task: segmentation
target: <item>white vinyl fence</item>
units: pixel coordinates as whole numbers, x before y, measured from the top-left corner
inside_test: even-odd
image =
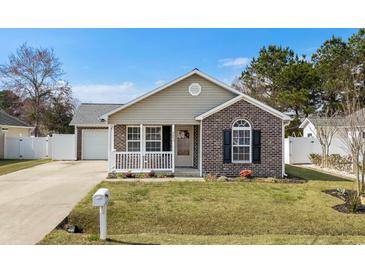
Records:
[[[75,138],[75,134],[54,134],[51,138],[50,136],[44,137],[11,137],[5,136],[4,147],[4,159],[45,159],[49,158],[55,160],[76,160]]]
[[[305,164],[310,163],[309,157],[311,153],[322,154],[321,146],[317,138],[313,137],[289,137],[285,139],[284,147],[285,151],[285,164]],[[334,137],[331,144],[330,149],[330,154],[339,154],[345,156],[349,154],[346,149],[346,148],[342,142],[338,137]]]

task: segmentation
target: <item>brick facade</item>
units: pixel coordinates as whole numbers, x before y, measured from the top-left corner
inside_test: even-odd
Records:
[[[199,125],[195,125],[193,126],[194,130],[194,142],[193,146],[194,150],[193,157],[193,167],[195,168],[199,168],[199,142],[200,144],[199,136],[200,134],[199,129]]]
[[[76,152],[77,160],[81,160],[82,158],[82,131],[85,129],[109,129],[106,127],[77,127],[76,129],[77,141],[77,145]]]
[[[240,100],[234,104],[206,118],[202,122],[202,154],[203,175],[211,174],[229,176],[238,176],[241,169],[252,169],[254,176],[269,177],[282,177],[282,120],[263,110],[243,100]],[[247,163],[223,163],[223,130],[231,128],[233,121],[239,118],[245,119],[250,122],[253,129],[261,130],[261,164]]]

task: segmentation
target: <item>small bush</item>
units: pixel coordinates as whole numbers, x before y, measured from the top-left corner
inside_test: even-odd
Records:
[[[218,178],[217,175],[214,175],[209,173],[205,178],[206,181],[211,182],[217,181]]]
[[[356,213],[358,209],[361,205],[361,201],[359,196],[358,196],[356,192],[351,192],[348,194],[347,201],[347,205],[350,212],[355,213]]]
[[[319,166],[321,165],[322,161],[322,156],[319,154],[311,153],[309,156],[309,160],[310,160],[312,164]]]
[[[156,177],[156,172],[152,170],[148,173],[148,177],[152,178]]]
[[[252,170],[241,170],[240,173],[240,177],[251,178],[253,173]]]
[[[328,167],[334,169],[341,171],[351,172],[352,170],[352,161],[351,156],[342,156],[338,154],[332,154],[328,156]],[[322,155],[313,153],[308,156],[311,162],[311,163],[317,166],[321,166],[322,164]]]
[[[128,171],[125,175],[126,178],[135,178],[135,174],[134,174],[130,171]]]

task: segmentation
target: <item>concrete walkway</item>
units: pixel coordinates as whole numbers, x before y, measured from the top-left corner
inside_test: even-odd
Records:
[[[106,177],[106,161],[56,161],[1,176],[0,177],[0,244],[34,244],[38,242],[65,218],[76,204],[98,183]]]

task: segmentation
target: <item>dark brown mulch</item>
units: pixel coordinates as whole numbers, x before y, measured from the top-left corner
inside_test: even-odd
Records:
[[[335,189],[331,189],[327,190],[323,190],[322,192],[332,196],[340,199],[344,201],[344,203],[333,206],[332,208],[339,212],[349,214],[365,214],[365,206],[361,205],[357,207],[357,211],[356,212],[352,212],[352,211],[349,204],[347,200],[350,194],[352,194],[356,191],[348,190],[347,189],[345,193],[342,193]]]

